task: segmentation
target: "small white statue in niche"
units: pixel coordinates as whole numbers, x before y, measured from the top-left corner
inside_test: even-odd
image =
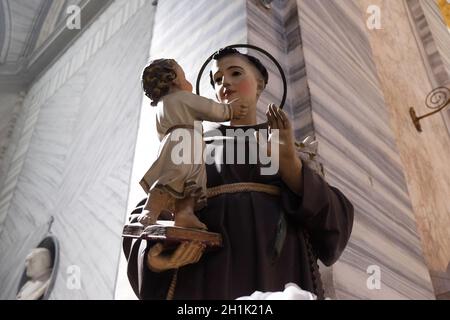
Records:
[[[45,248],[34,248],[28,255],[25,260],[26,271],[26,275],[28,278],[27,282],[22,286],[19,292],[16,296],[17,300],[39,300],[45,293],[50,283],[52,271],[52,263],[51,254],[49,250]]]

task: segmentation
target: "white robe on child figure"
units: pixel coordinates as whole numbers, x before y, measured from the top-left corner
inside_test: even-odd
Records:
[[[203,156],[204,144],[201,132],[194,133],[194,129],[177,129],[189,131],[189,141],[181,141],[175,131],[166,132],[174,126],[194,126],[196,121],[224,122],[230,120],[233,116],[231,104],[218,103],[210,99],[205,98],[186,91],[177,91],[163,97],[156,107],[156,127],[160,144],[157,158],[139,183],[147,194],[155,187],[170,194],[174,198],[180,199],[189,196],[196,198],[195,210],[199,210],[206,205],[206,171]],[[173,149],[179,147],[181,143],[190,147],[191,154],[188,163],[175,164],[173,157]]]

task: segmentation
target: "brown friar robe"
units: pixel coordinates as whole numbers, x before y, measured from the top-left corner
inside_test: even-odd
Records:
[[[251,140],[233,137],[224,140],[227,130],[238,128],[217,124],[214,131],[205,132],[206,152],[214,156],[215,162],[206,165],[208,188],[231,183],[250,182],[267,184],[277,186],[281,189],[281,196],[276,196],[261,192],[248,192],[226,193],[208,199],[207,207],[197,212],[199,219],[208,226],[209,231],[221,233],[223,237],[223,248],[205,253],[198,263],[179,268],[174,299],[233,299],[251,294],[255,291],[283,291],[286,284],[292,282],[304,289],[322,296],[316,261],[320,259],[325,265],[329,266],[336,262],[345,248],[351,233],[353,222],[353,207],[349,200],[336,188],[327,184],[322,177],[304,164],[302,171],[303,194],[299,196],[292,192],[280,178],[279,174],[271,175],[261,175],[260,165],[249,162]],[[157,273],[150,271],[146,265],[145,259],[150,246],[146,241],[136,240],[132,243],[125,239],[124,248],[128,262],[128,277],[137,296],[141,299],[165,299],[174,273],[173,270]],[[243,143],[246,154],[246,164],[227,164],[225,160],[228,147],[226,142],[235,147],[235,157]],[[266,125],[238,127],[243,130],[263,129]],[[134,221],[140,210],[136,210],[129,220]],[[215,148],[213,154],[210,148]]]

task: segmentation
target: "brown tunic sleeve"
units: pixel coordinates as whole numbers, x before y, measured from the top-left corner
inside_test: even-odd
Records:
[[[296,196],[286,185],[286,192],[283,193],[282,202],[287,214],[291,216],[302,225],[303,225],[310,235],[311,242],[316,255],[327,267],[336,262],[345,248],[350,237],[353,224],[354,210],[353,206],[349,200],[336,188],[328,185],[326,181],[312,170],[308,166],[304,165],[302,170],[303,188],[304,191],[302,196]]]
[[[154,273],[149,270],[146,264],[146,257],[150,247],[146,241],[141,239],[135,240],[128,238],[123,238],[123,251],[128,262],[127,275],[132,288],[136,295],[140,299],[157,299],[162,300],[166,298],[168,286],[172,278],[173,272],[169,271],[158,273]],[[130,223],[137,222],[137,218],[141,212],[146,199],[141,202],[143,205],[138,205],[129,218]]]

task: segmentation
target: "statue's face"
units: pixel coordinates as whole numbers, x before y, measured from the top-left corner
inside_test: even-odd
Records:
[[[36,253],[35,252],[31,252],[26,258],[25,260],[26,272],[27,277],[32,278],[34,278],[37,273],[38,275],[38,270],[37,270],[39,266],[37,262],[36,255]]]
[[[26,272],[27,277],[32,278],[36,278],[40,276],[44,273],[47,272],[50,267],[50,263],[49,258],[47,254],[42,253],[42,251],[37,250],[33,250],[26,258],[25,260]]]
[[[219,61],[213,60],[212,72],[214,83],[214,87],[217,99],[221,102],[228,103],[234,99],[239,98],[239,102],[250,107],[255,107],[258,99],[258,83],[255,68],[245,59],[247,58],[237,55],[232,55],[221,58]]]

